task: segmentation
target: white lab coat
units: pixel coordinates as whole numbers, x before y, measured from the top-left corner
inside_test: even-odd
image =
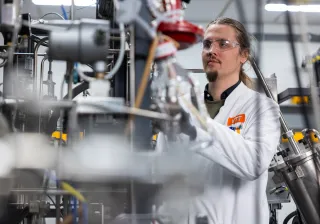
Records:
[[[224,105],[214,119],[209,119],[209,125],[211,129],[211,135],[197,127],[198,132],[197,141],[213,138],[213,144],[209,147],[201,151],[202,155],[195,155],[194,161],[190,162],[190,166],[196,164],[198,171],[198,175],[202,177],[203,182],[201,192],[192,198],[189,203],[185,201],[178,203],[171,201],[173,203],[166,203],[161,209],[162,212],[170,214],[175,207],[184,206],[188,203],[188,211],[185,217],[179,217],[179,223],[194,224],[195,216],[207,216],[210,224],[269,224],[269,212],[267,200],[266,189],[268,177],[268,168],[278,145],[280,137],[279,106],[272,100],[263,95],[251,90],[241,82],[232,93],[227,98]],[[165,138],[161,135],[158,139],[160,148]]]

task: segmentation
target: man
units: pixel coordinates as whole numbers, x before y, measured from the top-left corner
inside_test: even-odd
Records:
[[[202,55],[203,66],[208,80],[204,93],[204,101],[211,118],[206,119],[210,130],[207,132],[187,122],[182,131],[196,141],[212,139],[212,145],[198,152],[203,157],[199,161],[199,174],[204,175],[206,181],[201,194],[193,198],[188,213],[188,217],[183,219],[183,223],[194,223],[200,220],[207,220],[209,224],[269,224],[269,213],[266,192],[269,165],[276,150],[280,137],[279,106],[271,99],[250,89],[250,80],[243,70],[243,65],[248,61],[250,54],[250,38],[243,25],[238,21],[228,18],[218,18],[207,26],[204,37]]]

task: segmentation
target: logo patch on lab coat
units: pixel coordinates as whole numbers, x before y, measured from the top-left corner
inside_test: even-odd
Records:
[[[240,134],[241,129],[243,128],[243,124],[245,121],[245,114],[240,114],[234,117],[228,118],[227,125],[229,128],[239,134]]]

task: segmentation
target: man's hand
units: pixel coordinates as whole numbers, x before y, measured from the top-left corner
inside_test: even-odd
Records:
[[[190,115],[186,111],[181,108],[179,108],[179,112],[174,114],[174,118],[175,116],[176,120],[172,122],[160,120],[156,119],[157,120],[152,120],[152,123],[154,134],[161,132],[165,134],[170,137],[173,137],[174,135],[182,133],[188,135],[190,138],[190,140],[194,140],[197,136],[196,128],[191,124],[190,119]],[[173,114],[168,111],[168,114]],[[165,111],[160,111],[163,112]]]

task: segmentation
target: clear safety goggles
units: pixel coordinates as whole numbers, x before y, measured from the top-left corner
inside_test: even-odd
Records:
[[[240,45],[239,44],[239,43],[223,39],[218,39],[216,40],[204,40],[202,43],[203,50],[210,51],[212,48],[213,47],[217,50],[221,52],[224,51],[230,50]]]

